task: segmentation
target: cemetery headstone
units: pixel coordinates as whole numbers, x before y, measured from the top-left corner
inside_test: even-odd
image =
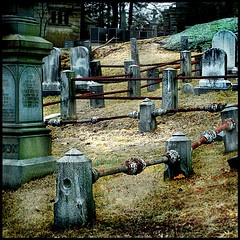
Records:
[[[149,78],[150,78],[150,80],[147,80],[147,84],[151,84],[157,81],[155,80],[151,80],[152,77],[153,78],[159,78],[159,69],[157,68],[153,68],[155,69],[151,69],[146,72],[146,77]],[[157,83],[152,85],[147,86],[147,91],[149,92],[154,91],[159,88],[160,88],[160,82]]]
[[[230,72],[231,72],[234,67],[236,67],[237,51],[237,39],[236,35],[232,32],[228,30],[220,30],[213,36],[212,43],[212,48],[219,48],[225,51],[227,55],[227,71]]]
[[[89,77],[90,73],[90,64],[89,51],[86,47],[82,46],[78,46],[70,49],[70,70],[74,72],[75,74],[75,78]],[[76,92],[85,92],[88,88],[88,83],[89,85],[90,81],[75,81],[76,88]]]
[[[182,93],[191,94],[195,93],[194,92],[194,89],[192,85],[193,84],[188,83],[185,83],[182,87]]]
[[[202,56],[202,76],[225,76],[227,73],[227,55],[225,51],[219,48],[212,48],[210,49],[205,51]],[[231,88],[231,83],[230,81],[223,78],[210,78],[208,79],[201,79],[199,82],[199,87],[194,88],[194,94],[197,94],[206,93],[212,90],[226,90],[230,88]]]
[[[53,47],[53,50],[51,50],[50,55],[47,56],[43,58],[43,84],[42,82],[43,88],[43,96],[55,95],[59,95],[61,90],[60,89],[60,79],[61,59],[61,52],[59,48]]]

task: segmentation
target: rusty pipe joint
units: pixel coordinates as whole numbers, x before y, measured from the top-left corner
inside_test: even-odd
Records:
[[[91,123],[93,123],[94,124],[98,122],[98,117],[97,116],[93,116],[91,119]]]
[[[154,109],[154,112],[153,110],[152,114],[154,117],[161,116],[167,113],[167,110],[165,109],[160,108],[158,109]]]
[[[229,131],[235,128],[236,126],[235,120],[232,118],[228,118],[224,120],[222,124],[226,124],[227,126],[226,130]]]
[[[176,150],[170,150],[166,152],[166,157],[168,158],[168,162],[165,164],[172,165],[176,163],[176,162],[180,161],[180,156]]]
[[[220,104],[222,103],[216,104],[218,103],[212,103],[214,104],[204,107],[204,110],[211,112],[218,112],[224,109],[224,105]]]
[[[58,126],[58,127],[62,125],[62,119],[60,118],[56,118],[58,119],[51,119],[46,123],[53,126]]]
[[[145,169],[147,164],[146,163],[143,159],[139,158],[132,158],[129,160],[125,161],[125,163],[124,163],[127,168],[125,168],[127,169],[123,172],[129,175],[136,175],[140,173]]]
[[[217,137],[217,135],[215,131],[213,130],[205,130],[202,134],[202,135],[206,140],[206,142],[204,143],[208,144],[212,143]]]
[[[139,119],[140,117],[139,111],[137,110],[135,111],[134,111],[128,114],[128,117],[136,119]]]
[[[100,177],[99,173],[96,169],[92,169],[92,183],[95,183]]]

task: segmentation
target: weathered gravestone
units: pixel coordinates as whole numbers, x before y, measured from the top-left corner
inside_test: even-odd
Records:
[[[227,73],[227,55],[225,51],[221,49],[217,48],[211,48],[203,53],[202,58],[202,76],[225,76]],[[197,94],[206,93],[212,90],[226,90],[230,88],[231,88],[231,83],[230,81],[223,78],[204,78],[199,81],[199,87],[194,88],[194,94]]]
[[[88,48],[83,46],[79,46],[70,49],[70,68],[75,74],[75,78],[89,77],[90,73],[90,63],[89,50],[87,49]],[[90,81],[75,81],[76,87],[76,92],[84,92],[88,89],[88,85]]]
[[[39,37],[39,26],[33,16],[33,12],[31,4],[22,6],[19,2],[19,5],[9,7],[5,16],[3,15],[2,28],[6,29],[5,33],[2,37],[2,121],[2,155],[3,159],[2,164],[2,186],[9,188],[18,188],[23,184],[35,178],[51,173],[55,170],[56,159],[51,156],[51,137],[50,132],[43,121],[42,88],[42,59],[49,54],[53,47],[51,43]],[[23,12],[29,16],[22,16]]]
[[[235,66],[236,68],[237,52],[237,39],[236,35],[232,32],[228,30],[220,30],[213,36],[212,43],[212,48],[219,48],[225,51],[227,55],[227,70],[228,72],[232,72],[232,70]]]
[[[61,52],[59,48],[53,47],[53,50],[51,50],[50,55],[47,56],[43,58],[43,63],[44,61],[43,68],[43,96],[55,95],[59,95],[61,90],[60,89],[60,79],[61,59]]]
[[[75,74],[75,78],[89,77],[90,75],[90,59],[88,47],[80,46],[79,47],[71,48],[70,53],[70,64],[71,72],[72,70]],[[92,81],[75,81],[75,87],[76,93],[85,93],[90,91],[95,90],[94,93],[98,93],[103,92],[103,85],[101,84],[96,83]],[[91,98],[90,103],[92,107],[104,107],[104,102],[103,98],[100,99],[92,99]]]

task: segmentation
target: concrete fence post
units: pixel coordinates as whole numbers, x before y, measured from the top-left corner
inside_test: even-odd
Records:
[[[178,81],[176,78],[177,74],[177,70],[172,68],[168,68],[164,70],[163,69],[162,78],[162,108],[167,110],[170,109],[178,108]]]
[[[223,139],[226,152],[229,152],[234,151],[238,149],[238,108],[234,106],[230,106],[228,107],[226,106],[221,112],[221,118],[223,122],[225,119],[230,118],[234,119],[235,123],[235,128],[232,128],[234,129],[228,131],[224,131],[225,133]]]
[[[74,71],[69,70],[65,70],[61,72],[61,102],[60,106],[61,110],[61,118],[64,120],[71,120],[76,118],[76,110],[75,87],[75,81],[74,83],[71,79],[75,77],[75,75]]]
[[[150,132],[156,129],[157,127],[156,119],[152,114],[152,113],[155,108],[155,104],[151,102],[151,100],[147,98],[143,100],[143,101],[140,105],[140,120],[138,124],[139,133],[140,132]]]
[[[96,98],[92,99],[90,99],[90,107],[94,108],[98,108],[105,107],[104,96],[96,96]],[[95,94],[102,93],[104,92],[103,88],[103,84],[100,84],[96,82],[91,81],[93,82],[89,83],[89,91],[95,93]]]
[[[128,88],[129,90],[132,89],[132,92],[128,92],[128,96],[133,97],[137,96],[141,96],[141,81],[139,80],[135,80],[133,81],[128,81]],[[140,67],[136,65],[132,65],[129,67],[130,73],[132,76],[132,78],[139,78],[141,77],[140,72]]]
[[[102,76],[102,72],[101,67],[100,60],[92,60],[90,63],[90,76],[94,77],[97,76]]]
[[[90,222],[95,218],[95,203],[93,198],[92,187],[92,161],[89,159],[81,152],[76,149],[72,149],[66,153],[65,156],[60,159],[56,161],[56,201],[54,204],[54,226],[61,228],[66,228],[70,227],[77,226],[81,227],[86,225]]]
[[[183,132],[179,131],[175,133],[167,140],[166,145],[166,152],[172,150],[174,150],[179,154],[180,158],[176,163],[172,165],[170,164],[165,164],[164,176],[164,180],[169,179],[167,178],[172,179],[180,174],[184,175],[184,177],[187,177],[193,173],[192,164],[191,142],[191,141]]]
[[[131,65],[134,65],[134,61],[131,59],[127,60],[125,60],[124,63],[124,74],[129,74],[130,73],[130,69],[129,69]]]
[[[150,84],[156,82],[156,80],[151,80],[152,77],[153,78],[158,78],[159,76],[159,70],[158,68],[154,68],[156,69],[147,70],[146,75],[147,78],[150,78],[148,81],[147,79],[147,84]],[[160,88],[160,82],[157,83],[149,86],[147,86],[147,91],[150,92],[154,91],[159,88]]]
[[[192,76],[192,72],[191,59],[191,51],[185,50],[180,52],[180,58],[182,58],[184,59],[180,61],[180,73],[184,73],[185,76]],[[182,82],[189,82],[192,80],[190,79],[181,79]]]

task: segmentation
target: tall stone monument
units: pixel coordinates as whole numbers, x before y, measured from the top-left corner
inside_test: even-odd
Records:
[[[11,1],[10,3],[6,3],[2,20],[2,32],[4,33],[2,37],[2,158],[3,156],[2,183],[3,187],[12,188],[18,188],[23,184],[35,178],[40,177],[55,171],[56,161],[51,155],[51,137],[50,132],[43,121],[42,80],[42,68],[43,63],[42,59],[49,54],[53,47],[51,43],[39,37],[39,26],[33,16],[33,7],[30,2],[26,3],[22,1]]]

